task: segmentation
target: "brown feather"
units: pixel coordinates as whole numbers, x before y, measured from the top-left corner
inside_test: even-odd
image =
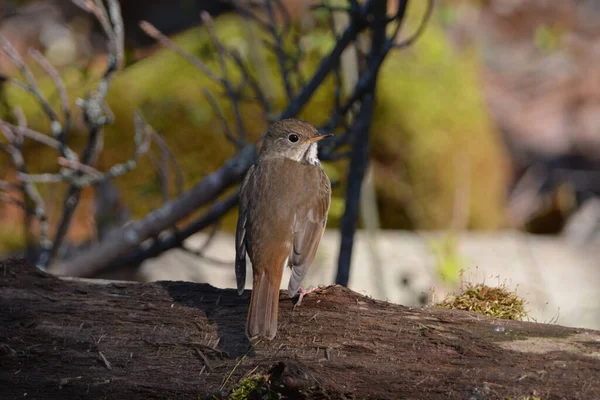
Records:
[[[246,270],[246,252],[251,260],[253,272],[253,286],[246,328],[247,334],[250,338],[258,336],[271,339],[276,335],[279,295],[284,266],[289,265],[293,271],[289,286],[289,291],[295,293],[313,260],[326,223],[330,197],[330,182],[317,160],[315,164],[316,147],[312,150],[302,143],[310,144],[320,134],[307,123],[296,120],[286,120],[273,124],[265,139],[258,162],[248,173],[242,185],[240,197],[240,210],[236,234],[236,261],[235,266],[238,290],[243,292]],[[302,136],[297,146],[287,140],[292,133]]]

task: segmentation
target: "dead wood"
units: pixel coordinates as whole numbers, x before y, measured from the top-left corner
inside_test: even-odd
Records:
[[[470,313],[436,308],[411,308],[374,300],[336,285],[307,296],[302,305],[294,310],[291,300],[282,294],[280,309],[280,327],[275,341],[250,344],[243,334],[249,291],[240,296],[232,289],[217,289],[205,284],[181,282],[159,282],[151,284],[97,282],[56,278],[18,260],[9,260],[0,264],[0,398],[65,399],[97,398],[108,399],[201,398],[221,392],[225,398],[245,376],[272,372],[271,381],[287,398],[352,399],[448,399],[519,399],[534,395],[544,399],[600,399],[600,332],[543,324],[492,319]]]

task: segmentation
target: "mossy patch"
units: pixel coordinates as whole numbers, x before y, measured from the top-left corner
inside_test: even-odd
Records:
[[[520,320],[527,316],[526,305],[526,301],[518,296],[516,292],[510,290],[505,284],[501,284],[496,287],[487,286],[483,283],[474,284],[470,283],[465,283],[459,294],[451,294],[441,302],[437,304],[438,307],[469,311],[501,319]]]
[[[270,387],[270,385],[264,375],[254,375],[242,380],[238,386],[234,389],[229,397],[232,400],[275,400],[284,398],[281,395],[273,391]]]

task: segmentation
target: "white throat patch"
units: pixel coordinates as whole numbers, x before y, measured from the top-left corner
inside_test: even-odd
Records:
[[[320,162],[318,158],[318,148],[316,143],[312,143],[311,145],[310,143],[309,149],[305,152],[304,156],[305,160],[308,164],[315,165],[320,165]]]

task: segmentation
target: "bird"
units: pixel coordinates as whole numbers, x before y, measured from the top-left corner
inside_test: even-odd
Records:
[[[251,261],[253,277],[252,289],[246,324],[246,335],[251,339],[262,337],[271,340],[276,336],[280,287],[285,266],[291,267],[291,275],[288,286],[288,293],[292,298],[300,291],[299,303],[304,293],[301,283],[313,261],[327,222],[331,193],[331,183],[319,160],[317,142],[333,135],[328,133],[322,134],[308,122],[291,118],[272,123],[264,137],[257,161],[248,171],[241,185],[235,244],[236,248],[235,269],[238,293],[243,294],[246,277],[246,253]]]

